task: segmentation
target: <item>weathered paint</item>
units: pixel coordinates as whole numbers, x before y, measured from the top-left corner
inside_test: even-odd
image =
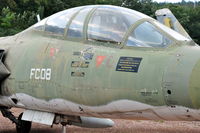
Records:
[[[189,87],[190,97],[193,104],[195,108],[199,109],[200,107],[200,102],[199,98],[200,90],[200,80],[199,82],[200,78],[200,59],[196,64],[194,68],[193,69],[190,79],[189,84],[190,82]]]
[[[74,39],[70,39],[30,28],[30,29],[11,37],[1,39],[0,49],[5,49],[7,53],[4,62],[11,74],[2,84],[1,92],[4,97],[0,97],[0,104],[4,105],[51,112],[72,115],[82,115],[100,117],[122,118],[143,119],[185,120],[199,120],[199,110],[200,104],[198,100],[199,93],[198,86],[199,69],[200,50],[198,46],[194,45],[189,40],[185,41],[175,40],[171,37],[173,43],[169,46],[165,48],[137,48],[135,47],[129,48],[124,45],[125,41],[121,44],[117,44],[98,42],[87,40],[84,37],[79,40]],[[141,59],[140,63],[132,61],[128,63],[136,63],[130,68],[136,70],[133,72],[127,72],[128,68],[123,71],[118,71],[117,67],[119,64],[119,60],[123,57],[127,57]],[[41,80],[44,76],[32,78],[43,70],[51,69],[51,76],[50,80]],[[147,20],[150,22],[155,20],[147,18],[137,23],[139,24]],[[79,62],[76,68],[72,66],[72,62]],[[80,62],[88,64],[88,67],[82,67]],[[32,69],[37,70],[37,74],[33,73]],[[126,33],[127,37],[131,30]],[[124,41],[128,38],[124,36]]]
[[[116,100],[125,99],[132,100],[151,105],[162,106],[166,104],[165,91],[164,87],[168,82],[173,82],[172,87],[174,87],[170,100],[176,99],[180,99],[177,105],[192,107],[192,103],[186,103],[183,101],[191,101],[187,91],[189,86],[188,82],[190,74],[192,70],[192,64],[195,64],[198,57],[198,50],[195,52],[188,50],[189,48],[198,49],[198,46],[190,46],[184,45],[181,47],[176,47],[167,49],[157,50],[150,49],[150,50],[119,49],[99,46],[83,44],[79,42],[73,42],[55,39],[48,40],[48,37],[39,35],[34,31],[26,34],[26,36],[36,36],[42,41],[38,42],[34,39],[30,40],[23,36],[17,40],[24,43],[16,44],[14,48],[9,49],[6,63],[12,72],[12,73],[5,83],[11,89],[13,93],[24,93],[40,99],[51,100],[51,99],[60,98],[80,104],[93,106],[97,106],[106,104]],[[120,57],[138,57],[142,58],[139,68],[138,73],[116,71],[116,67]],[[73,55],[74,51],[82,51],[91,47],[95,51],[93,60],[87,60],[90,64],[89,68],[77,68],[71,67],[71,61],[83,61],[86,59]],[[49,81],[30,79],[30,72],[31,68],[50,68],[52,72],[51,80]],[[105,57],[98,69],[96,66],[96,58],[100,55]],[[84,72],[85,76],[80,78],[71,76],[71,72]],[[52,47],[59,49],[54,58],[48,54]],[[113,58],[112,68],[107,67],[106,63],[111,55]],[[178,94],[184,92],[185,92],[186,97],[182,97],[183,94]],[[185,86],[180,88],[179,85]],[[191,56],[194,57],[191,61]],[[181,89],[186,90],[181,92]],[[175,90],[177,94],[174,93]]]

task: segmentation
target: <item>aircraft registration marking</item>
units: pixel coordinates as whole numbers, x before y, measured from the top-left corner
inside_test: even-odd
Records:
[[[30,73],[30,79],[43,80],[51,80],[51,69],[49,68],[31,68]]]
[[[138,57],[120,57],[120,58],[117,65],[116,70],[116,71],[129,72],[133,72],[137,73],[141,62],[142,60],[142,58]]]

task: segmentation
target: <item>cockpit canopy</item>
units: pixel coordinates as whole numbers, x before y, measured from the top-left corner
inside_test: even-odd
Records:
[[[115,44],[119,44],[124,43],[128,46],[143,47],[165,47],[172,43],[171,38],[182,41],[188,40],[188,39],[176,32],[172,30],[157,22],[151,18],[143,14],[136,11],[121,7],[112,6],[104,5],[97,5],[93,6],[86,6],[69,9],[55,14],[41,21],[32,27],[37,30],[44,31],[48,33],[52,33],[55,35],[59,35],[64,36],[67,38],[75,38],[84,39],[102,42],[107,42]]]

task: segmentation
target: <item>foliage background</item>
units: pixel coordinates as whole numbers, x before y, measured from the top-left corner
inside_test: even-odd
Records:
[[[182,2],[174,4],[166,3],[160,3],[152,2],[152,0],[0,0],[0,36],[4,36],[11,35],[15,34],[29,27],[37,22],[36,15],[40,14],[41,18],[44,18],[53,14],[59,11],[74,7],[85,5],[100,4],[106,4],[113,5],[122,6],[139,11],[145,14],[155,17],[154,14],[157,9],[165,8],[169,8],[174,14],[193,39],[200,45],[200,3],[185,2],[185,0],[182,0]]]

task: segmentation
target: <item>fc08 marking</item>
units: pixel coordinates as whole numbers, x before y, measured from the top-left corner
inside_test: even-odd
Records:
[[[31,68],[30,75],[30,79],[43,80],[51,80],[51,69],[50,68],[44,69],[46,68],[39,69],[41,68]]]

